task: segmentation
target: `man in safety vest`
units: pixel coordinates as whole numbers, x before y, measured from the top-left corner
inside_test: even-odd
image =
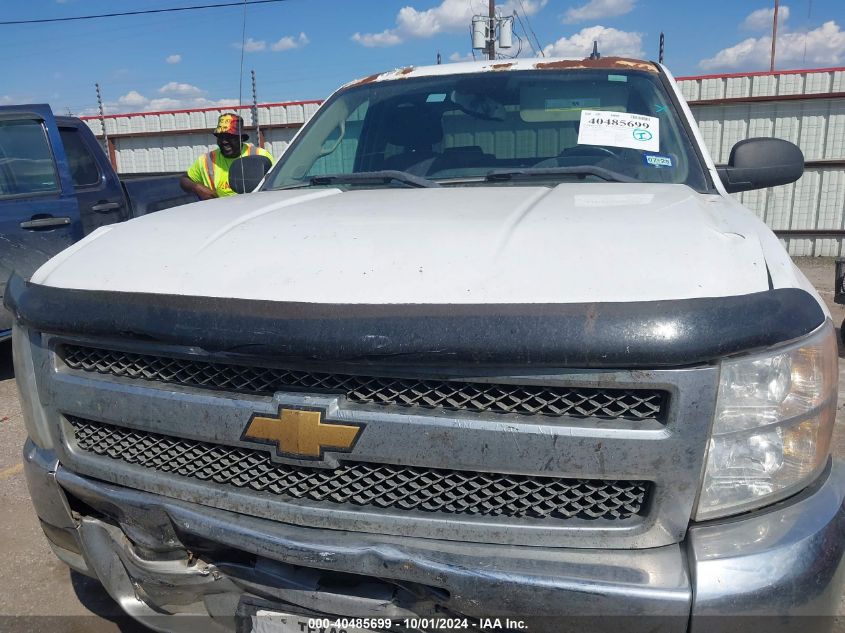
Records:
[[[194,193],[202,200],[233,195],[237,193],[229,186],[229,168],[236,159],[250,155],[266,156],[273,161],[271,154],[265,150],[245,142],[250,137],[243,133],[243,119],[235,113],[224,113],[219,117],[217,126],[214,131],[217,141],[218,148],[200,156],[180,179],[180,185],[184,191]]]

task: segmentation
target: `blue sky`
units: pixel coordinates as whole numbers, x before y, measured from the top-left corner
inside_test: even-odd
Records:
[[[241,94],[241,48],[244,8],[238,7],[46,24],[1,26],[6,78],[0,86],[0,103],[49,102],[58,113],[91,114],[96,110],[95,81],[100,84],[108,113],[227,105],[251,101],[249,70],[255,69],[260,103],[322,98],[349,79],[396,67],[434,63],[438,50],[445,61],[470,58],[469,16],[486,10],[486,0],[291,0],[247,7],[243,89]],[[666,33],[666,62],[676,76],[768,69],[773,0],[498,0],[503,14],[517,9],[525,22],[526,16],[546,54],[577,58],[588,54],[593,40],[598,39],[601,53],[656,58],[659,32]],[[845,66],[845,0],[785,0],[779,34],[778,68]],[[26,2],[5,2],[1,20],[19,20],[210,4],[221,0],[30,0]],[[534,56],[526,41],[521,56]],[[517,33],[526,39],[518,23]]]

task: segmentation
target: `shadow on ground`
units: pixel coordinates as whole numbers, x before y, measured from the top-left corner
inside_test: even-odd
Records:
[[[152,633],[151,629],[145,627],[129,617],[113,599],[107,593],[99,581],[78,573],[70,571],[71,584],[76,595],[82,605],[94,614],[115,624],[122,633]]]

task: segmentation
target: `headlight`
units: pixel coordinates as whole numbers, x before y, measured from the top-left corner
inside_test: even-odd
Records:
[[[837,401],[838,359],[834,328],[829,320],[813,334],[776,352],[723,361],[715,417],[696,516],[697,521],[736,513],[765,505],[794,493],[812,481],[824,467],[828,457]]]
[[[47,449],[52,448],[46,417],[37,392],[31,346],[31,336],[27,330],[15,324],[13,328],[12,341],[15,376],[19,392],[22,414],[25,427],[29,436],[38,447]]]

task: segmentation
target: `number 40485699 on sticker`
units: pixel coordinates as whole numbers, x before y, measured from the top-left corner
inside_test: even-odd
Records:
[[[578,139],[578,144],[591,145],[598,145],[638,149],[654,152],[658,152],[660,148],[660,141],[659,118],[623,112],[588,110],[582,110],[581,115]]]

